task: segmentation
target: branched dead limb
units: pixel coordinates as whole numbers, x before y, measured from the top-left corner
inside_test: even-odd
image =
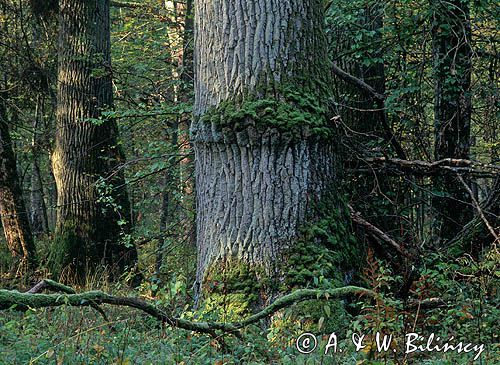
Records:
[[[329,300],[354,295],[364,295],[373,297],[377,294],[369,289],[353,286],[325,290],[315,289],[299,289],[278,299],[270,305],[259,312],[242,321],[226,323],[220,322],[197,322],[171,316],[150,303],[138,298],[113,296],[101,291],[89,291],[75,294],[73,289],[59,283],[49,280],[44,280],[29,291],[24,293],[0,289],[0,310],[12,308],[19,310],[26,310],[30,308],[36,308],[53,307],[65,305],[74,306],[97,306],[103,304],[131,307],[140,310],[156,319],[173,327],[216,336],[215,331],[220,331],[241,337],[239,330],[262,319],[270,316],[281,309],[306,300],[323,299]],[[43,288],[49,288],[59,290],[64,294],[43,294],[37,293]]]
[[[406,159],[406,154],[394,133],[387,119],[387,114],[385,110],[385,95],[380,94],[371,86],[362,80],[346,72],[338,67],[336,63],[332,63],[332,72],[344,81],[356,87],[363,92],[366,93],[373,98],[377,105],[377,111],[381,111],[383,113],[382,124],[385,141],[391,145],[399,158]]]
[[[463,242],[475,243],[477,247],[481,250],[492,244],[494,241],[487,239],[491,232],[485,232],[490,231],[485,225],[484,219],[491,223],[492,221],[494,227],[498,226],[500,215],[500,174],[497,175],[487,199],[480,207],[480,210],[483,214],[483,218],[478,214],[469,222],[463,228],[453,239],[449,241],[448,245],[454,245],[460,242],[465,243]],[[477,245],[481,241],[485,241],[486,245],[481,244]],[[492,246],[497,250],[497,245]],[[492,236],[496,237],[497,234]]]
[[[54,281],[49,279],[44,279],[27,291],[27,293],[34,294],[36,294],[47,288],[47,289],[51,289],[52,291],[65,293],[68,294],[76,294],[76,291],[72,288],[63,284]]]
[[[76,292],[73,288],[49,279],[44,279],[30,289],[25,293],[32,294],[36,294],[40,292],[45,289],[49,289],[55,292],[60,292],[68,294],[76,294]],[[94,303],[90,303],[90,306],[100,314],[106,322],[109,322],[108,318],[105,312],[98,305]]]
[[[428,162],[419,160],[409,160],[397,158],[377,157],[363,159],[363,162],[370,164],[370,168],[354,168],[353,171],[359,173],[366,172],[371,173],[375,170],[373,165],[377,165],[384,169],[385,172],[409,173],[413,175],[426,176],[432,176],[447,173],[461,173],[479,177],[484,177],[489,178],[497,176],[500,170],[500,165],[485,164],[477,161],[462,159],[457,159],[447,158],[432,162]]]

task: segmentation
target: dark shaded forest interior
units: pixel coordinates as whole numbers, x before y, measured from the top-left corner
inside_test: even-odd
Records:
[[[0,364],[500,364],[500,240],[499,7],[495,0],[191,0],[173,1],[47,0],[0,0]]]

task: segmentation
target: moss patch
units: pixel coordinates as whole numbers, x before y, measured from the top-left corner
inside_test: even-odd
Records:
[[[358,259],[363,256],[363,248],[351,231],[349,217],[344,200],[337,204],[333,204],[334,199],[326,199],[316,206],[314,215],[320,218],[312,219],[302,227],[300,240],[286,254],[287,259],[284,270],[287,274],[286,286],[291,287],[303,287],[311,285],[318,286],[323,278],[331,281],[332,284],[340,284],[344,281],[341,274],[350,271],[357,271],[363,261]]]
[[[218,262],[213,265],[207,271],[208,274],[204,281],[203,288],[203,294],[206,299],[204,303],[205,311],[222,315],[225,319],[240,320],[250,314],[258,307],[270,284],[270,280],[264,272],[263,267],[252,267],[245,263],[236,259],[230,259],[223,262]]]
[[[245,98],[235,98],[222,101],[218,106],[210,108],[200,119],[198,123],[210,123],[220,128],[225,136],[240,132],[251,126],[260,131],[270,128],[274,128],[283,134],[292,138],[300,138],[306,135],[312,135],[326,138],[331,136],[332,130],[326,123],[328,112],[321,100],[312,93],[303,90],[299,91],[291,87],[280,87],[273,97],[267,96],[263,98],[251,94]]]
[[[311,217],[301,230],[301,236],[285,255],[283,271],[286,275],[284,283],[280,286],[280,291],[287,292],[291,289],[312,287],[325,289],[341,287],[346,284],[346,278],[359,271],[363,261],[359,259],[365,254],[362,245],[357,241],[350,228],[350,221],[346,201],[335,192],[314,207],[312,215],[319,218]],[[306,318],[302,322],[302,328],[318,330],[318,327],[325,331],[335,331],[341,328],[345,328],[349,317],[341,301],[309,301],[295,306],[291,315],[291,319]],[[321,321],[321,326],[317,325]]]
[[[279,261],[277,269],[278,276],[270,276],[263,267],[253,267],[246,263],[235,258],[216,262],[207,270],[202,289],[204,300],[204,311],[226,320],[240,320],[264,305],[271,296],[281,296],[294,289],[305,288],[314,288],[329,289],[345,286],[345,274],[357,271],[362,262],[363,249],[350,231],[348,212],[343,201],[339,202],[339,197],[335,194],[334,199],[329,199],[313,208],[313,215],[320,218],[310,220],[301,230],[300,237],[287,251],[283,252],[283,259]],[[326,301],[322,300],[297,304],[293,307],[290,317],[293,323],[299,318],[306,318],[301,325],[315,327],[321,319],[323,329],[331,330],[342,327],[349,318],[341,301]],[[326,202],[336,202],[335,206]]]
[[[78,272],[84,269],[85,262],[80,262],[82,258],[82,252],[85,252],[85,243],[78,234],[77,224],[72,221],[67,221],[64,226],[58,229],[53,240],[48,257],[48,265],[54,277],[59,276],[66,267],[71,264],[75,265],[74,270]]]

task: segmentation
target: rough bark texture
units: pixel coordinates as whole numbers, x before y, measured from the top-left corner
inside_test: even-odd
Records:
[[[7,112],[5,106],[5,92],[0,95],[0,215],[4,233],[8,247],[13,257],[17,262],[19,272],[24,272],[26,269],[33,268],[35,261],[35,248],[30,228],[28,214],[24,202],[16,168],[16,161],[10,136],[7,117]]]
[[[440,0],[433,0],[432,4],[434,12],[432,22],[435,93],[435,160],[450,158],[469,159],[470,149],[471,97],[470,93],[471,73],[471,35],[469,1],[463,0],[444,1]],[[451,238],[471,219],[473,212],[469,194],[456,177],[451,174],[434,179],[434,188],[442,197],[438,196],[433,199],[433,205],[436,210],[436,227],[438,235],[443,241]]]
[[[326,112],[316,105],[324,106],[327,95],[324,78],[327,74],[326,58],[326,45],[323,32],[322,3],[315,0],[301,0],[285,1],[277,0],[235,1],[196,1],[195,16],[195,96],[194,120],[191,131],[196,156],[198,287],[209,277],[229,265],[241,265],[259,270],[267,276],[281,276],[277,269],[282,263],[282,254],[293,247],[313,201],[317,201],[334,178],[334,146],[313,133],[312,118],[319,121],[314,127],[325,126]]]
[[[123,158],[122,150],[117,146],[117,127],[114,120],[102,116],[102,112],[112,109],[113,100],[111,78],[109,0],[60,0],[57,122],[55,148],[52,156],[53,170],[58,192],[57,233],[56,246],[53,253],[55,263],[60,269],[69,264],[81,275],[86,269],[105,264],[119,268],[136,259],[136,252],[133,247],[127,248],[120,241],[121,228],[116,222],[129,220],[129,204],[122,174],[111,171]]]

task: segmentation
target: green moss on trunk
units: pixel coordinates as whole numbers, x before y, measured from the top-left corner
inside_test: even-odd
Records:
[[[52,244],[50,248],[48,259],[48,265],[54,277],[58,277],[64,271],[69,271],[76,276],[85,274],[86,257],[85,253],[87,244],[78,233],[78,225],[73,221],[69,220],[65,222],[64,226],[59,228],[56,233]]]
[[[351,231],[349,215],[344,200],[335,195],[338,204],[334,204],[333,196],[319,204],[312,211],[317,218],[310,218],[309,222],[304,224],[296,241],[282,255],[277,267],[271,273],[262,266],[251,266],[247,263],[236,258],[212,264],[202,286],[202,295],[204,299],[204,308],[207,312],[219,314],[234,320],[239,320],[265,305],[279,296],[301,288],[318,288],[329,289],[343,286],[349,277],[359,270],[363,262],[364,250]],[[331,303],[326,310],[324,305],[319,306],[314,301],[297,305],[293,312],[293,318],[306,317],[309,324],[316,324],[319,319],[326,316],[331,319],[325,322],[325,328],[333,328],[348,318],[342,303]]]
[[[328,109],[324,100],[313,93],[302,90],[298,91],[298,87],[282,86],[271,96],[257,96],[250,92],[244,99],[237,97],[223,101],[216,106],[211,108],[199,119],[199,123],[207,123],[219,128],[225,137],[232,137],[236,133],[244,131],[252,127],[261,132],[269,128],[274,128],[284,136],[297,140],[305,137],[314,136],[324,138],[332,137],[333,130],[327,124]]]

